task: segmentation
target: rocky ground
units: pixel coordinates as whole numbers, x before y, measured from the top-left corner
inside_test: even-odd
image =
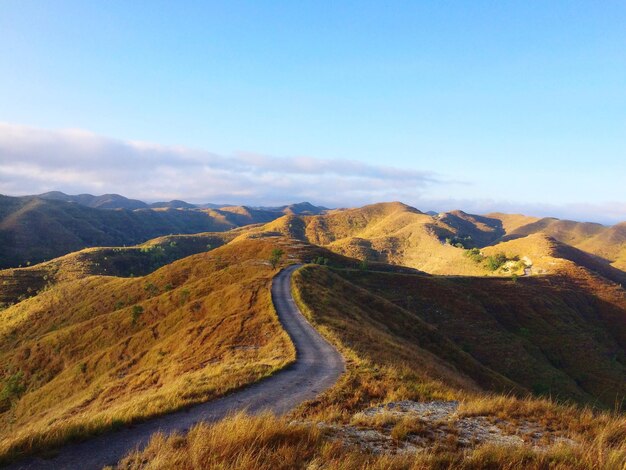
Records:
[[[355,445],[374,453],[391,453],[414,452],[438,446],[453,448],[469,448],[485,443],[508,446],[528,446],[538,449],[544,449],[559,442],[576,443],[556,431],[546,429],[539,424],[528,421],[514,423],[491,416],[463,416],[459,411],[459,401],[440,401],[424,402],[400,401],[370,408],[354,415],[347,425],[329,424],[323,422],[316,424],[328,433],[329,438],[341,440],[347,445]]]

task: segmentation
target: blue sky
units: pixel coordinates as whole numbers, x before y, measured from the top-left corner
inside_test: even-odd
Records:
[[[610,222],[626,218],[626,3],[617,1],[421,2],[258,2],[54,1],[2,0],[0,4],[0,171],[0,192],[22,194],[50,189],[97,192],[113,191],[148,199],[179,197],[197,201],[276,203],[310,198],[314,202],[343,206],[396,198],[425,209],[505,210]],[[124,172],[106,163],[116,151],[138,164]],[[161,162],[154,171],[140,171],[153,161]]]

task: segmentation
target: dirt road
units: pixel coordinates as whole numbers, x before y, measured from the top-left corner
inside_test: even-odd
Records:
[[[277,414],[282,414],[317,395],[334,384],[344,370],[343,358],[303,317],[292,298],[290,288],[291,275],[299,266],[293,265],[283,270],[274,278],[272,286],[272,298],[281,323],[291,338],[296,348],[297,356],[295,363],[272,376],[222,398],[159,417],[76,444],[71,444],[61,448],[57,456],[51,459],[33,458],[16,463],[8,468],[15,469],[100,469],[106,465],[112,465],[132,449],[145,446],[152,434],[159,431],[169,434],[175,432],[184,432],[198,422],[210,422],[218,420],[232,412],[245,409],[254,414],[268,409]]]

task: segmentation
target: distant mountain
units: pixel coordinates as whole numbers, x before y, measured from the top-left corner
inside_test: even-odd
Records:
[[[142,201],[128,198],[117,194],[107,194],[96,196],[90,194],[70,195],[57,191],[52,191],[35,196],[43,199],[52,200],[56,200],[75,203],[87,207],[101,209],[127,209],[132,210],[136,209],[149,208],[148,204]]]
[[[53,191],[32,196],[48,200],[56,200],[75,203],[87,207],[99,209],[126,209],[130,210],[143,209],[217,209],[233,207],[241,207],[230,204],[222,204],[208,203],[194,204],[182,200],[160,201],[149,204],[140,200],[132,199],[116,194],[106,194],[98,196],[89,194],[69,195],[59,191]],[[306,215],[318,215],[327,211],[327,208],[320,206],[316,206],[308,202],[303,202],[294,204],[272,207],[255,207],[251,209],[266,212],[276,212],[285,214]]]
[[[280,213],[264,211],[251,211],[245,208],[224,210],[204,209],[175,209],[171,208],[155,209],[146,208],[107,210],[92,208],[77,202],[56,199],[54,193],[52,198],[43,198],[34,196],[18,197],[0,196],[0,268],[14,267],[28,263],[36,263],[88,247],[135,245],[156,237],[172,234],[187,234],[205,232],[220,232],[245,225],[269,221],[279,217]],[[116,200],[123,203],[124,198]]]
[[[168,202],[161,201],[163,202],[157,202],[149,204],[149,208],[163,208],[186,209],[195,209],[199,206],[180,200],[172,200]]]
[[[329,210],[328,208],[321,206],[316,206],[308,202],[297,203],[288,205],[268,207],[258,207],[257,209],[275,212],[280,212],[284,214],[305,215],[317,215],[322,214]]]
[[[198,208],[203,209],[218,209],[226,207],[235,207],[234,205],[230,204],[225,204],[205,203],[201,203],[203,204],[198,204],[194,205]]]

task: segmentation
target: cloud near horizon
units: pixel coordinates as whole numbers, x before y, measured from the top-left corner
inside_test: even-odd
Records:
[[[36,194],[52,190],[61,190],[68,193],[116,192],[126,196],[151,201],[167,199],[183,199],[195,202],[264,204],[281,204],[302,200],[312,200],[319,204],[333,205],[360,204],[403,197],[419,198],[430,184],[443,184],[437,175],[428,172],[374,165],[348,160],[330,160],[308,157],[283,158],[247,153],[224,156],[201,150],[110,138],[78,129],[46,130],[0,122],[0,193],[15,195]]]
[[[279,205],[303,201],[331,207],[348,207],[383,201],[398,200],[425,210],[441,211],[459,209],[474,213],[511,212],[611,223],[626,220],[626,203],[617,201],[600,204],[575,203],[563,205],[541,204],[498,200],[443,198],[434,196],[465,183],[446,180],[444,176],[426,171],[367,164],[350,160],[332,160],[309,157],[282,158],[251,153],[239,153],[232,156],[223,156],[203,150],[110,138],[80,129],[49,130],[0,122],[0,193],[10,195],[26,195],[58,190],[71,194],[84,193],[116,193],[150,202],[160,200],[181,199],[196,203],[224,203],[258,205]]]

